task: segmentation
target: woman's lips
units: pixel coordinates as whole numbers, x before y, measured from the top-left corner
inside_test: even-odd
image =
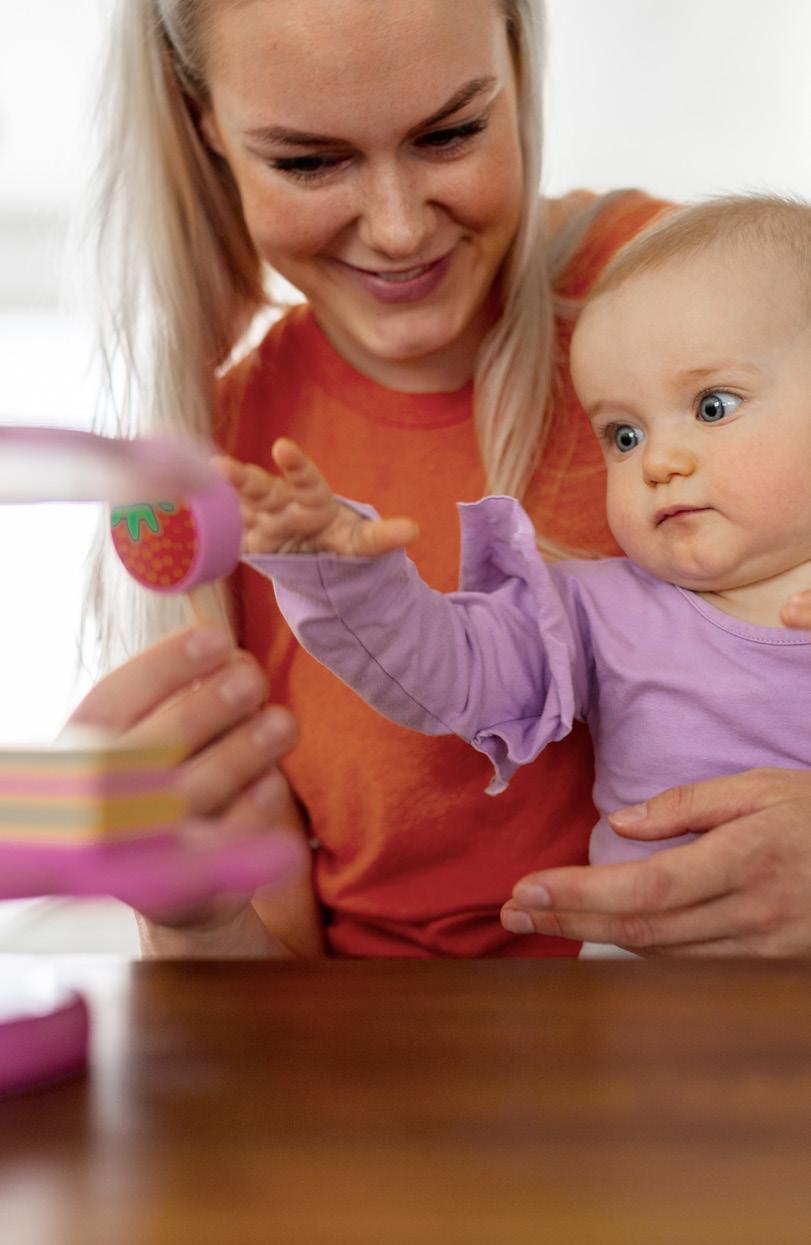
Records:
[[[391,271],[371,271],[338,261],[363,290],[380,302],[387,303],[403,303],[417,301],[426,297],[434,291],[443,280],[449,268],[453,255],[453,251],[430,263]]]

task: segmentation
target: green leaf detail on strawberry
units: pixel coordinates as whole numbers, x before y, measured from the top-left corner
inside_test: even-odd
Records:
[[[128,534],[131,541],[139,542],[142,525],[155,535],[162,529],[155,509],[167,513],[176,513],[177,507],[171,502],[159,502],[154,505],[148,504],[138,504],[113,509],[111,515],[111,526],[114,530],[120,523],[126,523]]]

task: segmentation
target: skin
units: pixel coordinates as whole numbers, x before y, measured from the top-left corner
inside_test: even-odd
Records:
[[[251,0],[238,6],[223,6],[215,13],[209,68],[210,103],[201,124],[210,147],[227,160],[238,187],[249,232],[261,256],[307,297],[322,328],[343,357],[363,373],[390,388],[413,391],[454,390],[471,379],[476,352],[494,313],[491,291],[519,221],[522,184],[515,81],[504,21],[494,0],[466,0],[464,22],[455,0],[411,0],[408,5],[363,0]],[[384,301],[358,280],[360,274],[407,274],[446,256],[448,273],[427,296],[396,304]]]

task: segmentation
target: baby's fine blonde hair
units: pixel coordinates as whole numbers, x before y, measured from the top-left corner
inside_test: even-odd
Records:
[[[811,302],[811,205],[797,198],[763,194],[718,197],[690,205],[668,214],[624,246],[606,266],[590,292],[589,301],[617,288],[636,276],[703,253],[720,246],[734,254],[736,250],[757,250],[768,264],[778,257],[787,259],[802,282]]]

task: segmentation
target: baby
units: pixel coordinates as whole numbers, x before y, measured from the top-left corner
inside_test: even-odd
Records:
[[[781,627],[781,606],[811,582],[811,206],[755,197],[715,201],[676,213],[625,248],[608,267],[578,318],[570,359],[576,390],[605,454],[609,526],[627,557],[545,564],[537,552],[532,525],[516,500],[500,496],[462,507],[461,590],[445,596],[426,586],[401,550],[417,533],[409,519],[378,519],[369,508],[340,501],[296,444],[282,439],[273,449],[281,477],[225,459],[222,468],[243,496],[247,560],[273,579],[281,608],[302,644],[386,717],[427,734],[457,733],[490,758],[495,772],[489,791],[501,791],[513,773],[582,718],[592,731],[596,762],[594,797],[600,816],[591,838],[590,860],[600,864],[644,855],[692,838],[643,843],[618,837],[606,819],[612,810],[642,802],[669,786],[761,766],[807,768],[810,764],[811,651],[807,633]]]

